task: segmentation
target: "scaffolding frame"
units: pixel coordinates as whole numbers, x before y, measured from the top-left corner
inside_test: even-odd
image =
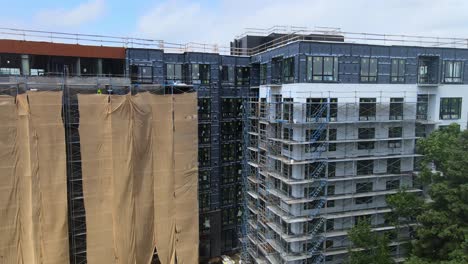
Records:
[[[414,141],[420,137],[414,133],[416,123],[423,117],[417,112],[421,102],[407,102],[406,94],[401,100],[391,95],[379,95],[380,100],[359,100],[355,91],[351,100],[344,103],[339,103],[340,96],[324,96],[323,92],[319,96],[291,97],[277,91],[277,85],[266,86],[266,96],[250,101],[245,108],[248,115],[245,119],[244,136],[244,143],[246,147],[245,174],[243,182],[245,201],[244,210],[250,213],[244,220],[246,240],[244,258],[252,262],[285,263],[289,261],[306,260],[312,263],[323,263],[325,258],[339,249],[328,249],[327,244],[327,228],[328,202],[341,200],[354,202],[362,197],[378,197],[397,193],[397,188],[381,190],[366,190],[366,181],[372,186],[381,181],[398,181],[399,186],[404,186],[412,175],[412,169],[402,169],[401,164],[403,159],[412,164],[414,158],[421,156],[414,153]],[[339,183],[349,192],[334,194],[334,183]],[[334,176],[338,162],[342,164],[344,173],[338,177]],[[304,231],[291,231],[291,223],[303,225]],[[303,250],[291,249],[292,243],[303,241]],[[376,131],[391,130],[392,135],[376,135]],[[297,187],[303,187],[307,193],[297,193]],[[373,171],[385,167],[390,170],[385,172]],[[412,188],[407,191],[418,192],[421,190]],[[374,226],[375,231],[385,227]],[[352,192],[354,185],[361,186]],[[341,240],[346,241],[345,232]],[[364,205],[371,209],[376,206]],[[292,210],[291,206],[301,206]],[[294,102],[296,98],[301,102]]]

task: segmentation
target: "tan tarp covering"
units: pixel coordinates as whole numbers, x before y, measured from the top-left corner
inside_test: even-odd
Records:
[[[162,263],[194,263],[198,263],[198,213],[197,190],[198,175],[197,160],[197,102],[195,93],[175,95],[155,95],[148,93],[133,95],[79,95],[81,157],[82,155],[83,185],[87,230],[87,256],[89,264],[124,263],[150,263],[155,246]]]
[[[66,161],[65,136],[61,114],[62,110],[62,92],[33,92],[19,95],[15,98],[7,96],[0,96],[0,263],[10,264],[29,263],[33,264],[40,263],[60,264],[69,262],[68,246],[67,206]]]

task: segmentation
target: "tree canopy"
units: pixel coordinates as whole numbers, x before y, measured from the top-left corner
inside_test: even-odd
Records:
[[[424,155],[420,176],[429,186],[429,201],[423,204],[410,194],[402,192],[388,199],[389,206],[393,207],[395,214],[399,214],[393,219],[410,218],[415,218],[419,224],[416,229],[416,238],[412,246],[411,258],[405,263],[414,264],[455,264],[468,263],[468,131],[460,132],[459,125],[449,125],[451,126],[432,132],[427,139],[422,139],[418,144],[418,150]],[[434,171],[431,167],[435,167]]]

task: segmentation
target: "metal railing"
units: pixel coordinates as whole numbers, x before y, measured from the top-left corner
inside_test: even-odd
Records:
[[[252,48],[240,48],[224,46],[216,44],[210,44],[194,42],[182,43],[170,42],[163,40],[145,38],[90,34],[84,34],[36,30],[0,27],[0,38],[27,41],[42,41],[54,43],[64,43],[69,44],[109,46],[129,48],[146,48],[161,49],[170,52],[180,53],[187,52],[198,52],[228,54],[238,54],[250,56],[264,52],[276,47],[284,46],[289,43],[300,41],[321,42],[335,42],[369,44],[390,46],[389,45],[413,46],[436,47],[463,48],[468,48],[468,38],[457,38],[395,34],[369,33],[349,32],[343,31],[339,28],[317,27],[311,29],[303,27],[287,26],[275,26],[268,29],[248,28],[244,34],[237,36],[238,39],[248,35],[262,36],[266,36],[273,33],[278,33],[283,35],[273,40]]]

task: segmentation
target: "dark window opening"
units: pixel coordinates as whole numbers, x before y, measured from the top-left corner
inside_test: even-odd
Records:
[[[240,179],[242,171],[241,165],[237,164],[233,164],[235,165],[230,165],[222,166],[221,169],[221,180],[222,184],[230,184],[238,182]]]
[[[286,83],[293,83],[294,81],[294,68],[295,70],[294,63],[294,57],[290,57],[292,58],[288,58],[284,59],[283,72],[283,82]]]
[[[366,182],[362,183],[356,183],[356,193],[363,193],[372,192],[373,190],[373,183],[371,182]]]
[[[392,174],[400,174],[401,172],[401,159],[397,158],[393,158],[391,159],[387,159],[387,173]]]
[[[209,124],[199,124],[198,127],[198,134],[199,144],[206,144],[211,142],[211,125]]]
[[[358,139],[374,139],[375,137],[375,128],[358,128]]]
[[[399,189],[400,187],[400,180],[396,179],[398,180],[390,180],[386,181],[386,190],[392,190]]]
[[[394,83],[405,83],[406,62],[406,60],[404,59],[392,59],[391,64],[391,82]]]
[[[373,174],[374,168],[374,161],[372,160],[364,160],[360,161],[357,161],[357,175],[369,175]]]
[[[307,81],[312,82],[310,81],[337,82],[338,80],[338,57],[307,57]]]
[[[84,76],[93,76],[97,75],[97,59],[87,58],[80,58],[80,74]],[[39,75],[37,74],[39,73],[35,72],[36,75]],[[31,76],[32,74],[32,68],[31,70]]]
[[[131,65],[131,77],[132,83],[152,83],[153,81],[153,67],[151,66]]]
[[[272,65],[272,73],[271,82],[274,84],[280,84],[282,83],[283,69],[283,58],[281,57],[277,58],[273,58],[271,63]]]
[[[124,60],[114,59],[103,59],[102,62],[102,74],[105,76],[115,76],[120,77],[124,76],[125,62]],[[148,72],[147,74],[146,72],[143,77],[147,77]],[[72,72],[76,72],[74,71],[69,71]]]
[[[461,117],[462,102],[462,98],[440,98],[440,119],[443,120],[451,120],[460,119]]]
[[[463,62],[459,61],[443,61],[443,82],[446,83],[462,83],[463,69]]]
[[[330,121],[337,121],[338,111],[338,98],[330,98]]]
[[[197,84],[209,84],[210,82],[210,65],[208,64],[190,64],[191,70],[191,77],[192,83]]]
[[[221,107],[222,118],[238,118],[242,116],[242,98],[222,98],[222,102]]]
[[[421,84],[437,84],[438,82],[439,62],[439,58],[434,56],[420,56],[418,62],[418,83]]]
[[[403,109],[404,99],[402,98],[390,98],[390,108],[389,119],[392,120],[403,120]]]
[[[20,74],[26,75],[30,73],[22,73],[21,70],[21,56],[17,54],[0,54],[0,75],[22,75]]]
[[[221,139],[224,140],[237,140],[241,139],[242,133],[242,122],[238,120],[237,121],[227,122],[221,122]]]
[[[375,128],[358,128],[358,139],[374,139],[375,137]],[[374,149],[375,142],[373,141],[365,141],[363,142],[358,142],[358,149],[361,150],[367,149],[368,150]]]
[[[323,164],[319,162],[317,162],[315,163],[306,164],[305,167],[305,178],[307,179],[324,178],[326,174],[326,172],[325,168]]]
[[[388,137],[391,138],[401,138],[402,136],[402,127],[389,127],[388,132]]]
[[[221,187],[221,204],[224,206],[230,205],[234,205],[235,204],[236,196],[236,186],[225,186]]]
[[[166,80],[169,81],[178,82],[182,82],[183,80],[183,69],[182,64],[168,64],[170,63],[166,64]]]
[[[428,105],[429,99],[428,95],[417,95],[417,117],[415,117],[419,120],[427,120]]]
[[[221,75],[221,79],[222,83],[234,83],[235,79],[234,70],[234,66],[228,66],[224,65],[223,67],[222,65]]]
[[[378,60],[375,58],[361,58],[361,65],[360,78],[361,82],[377,82],[378,70]]]
[[[208,167],[210,166],[211,156],[211,148],[207,147],[203,148],[199,148],[198,154],[199,166],[200,167]]]
[[[242,158],[242,148],[241,143],[237,142],[233,142],[235,143],[231,143],[221,144],[221,158],[222,162],[231,162],[240,161]]]
[[[198,116],[199,120],[206,120],[211,118],[211,100],[208,98],[199,98],[198,101]]]
[[[237,67],[236,70],[237,73],[236,78],[236,84],[239,85],[249,85],[250,83],[250,68],[248,67]]]
[[[204,171],[199,171],[199,189],[202,190],[208,190],[210,187],[210,171],[208,170]]]
[[[305,132],[306,132],[306,141],[310,142],[321,141],[325,141],[327,136],[326,134],[326,130],[307,129]]]
[[[283,101],[283,120],[290,121],[290,122],[293,121],[293,98],[284,98]]]
[[[200,211],[205,212],[205,211],[209,211],[210,207],[210,193],[199,193],[199,207]],[[209,229],[209,224],[208,227]]]
[[[311,122],[315,121],[319,118],[326,118],[328,113],[327,112],[327,107],[328,103],[327,102],[327,98],[307,98],[306,101],[306,120],[307,122]]]
[[[358,149],[361,150],[371,150],[375,148],[375,142],[358,142]]]
[[[360,98],[359,111],[359,120],[364,121],[371,120],[375,120],[376,118],[376,98]]]
[[[335,177],[336,175],[336,163],[332,162],[334,163],[328,163],[328,177],[331,178]]]
[[[355,198],[355,204],[358,205],[365,204],[369,204],[373,202],[373,197],[371,196],[369,197],[361,197]]]

